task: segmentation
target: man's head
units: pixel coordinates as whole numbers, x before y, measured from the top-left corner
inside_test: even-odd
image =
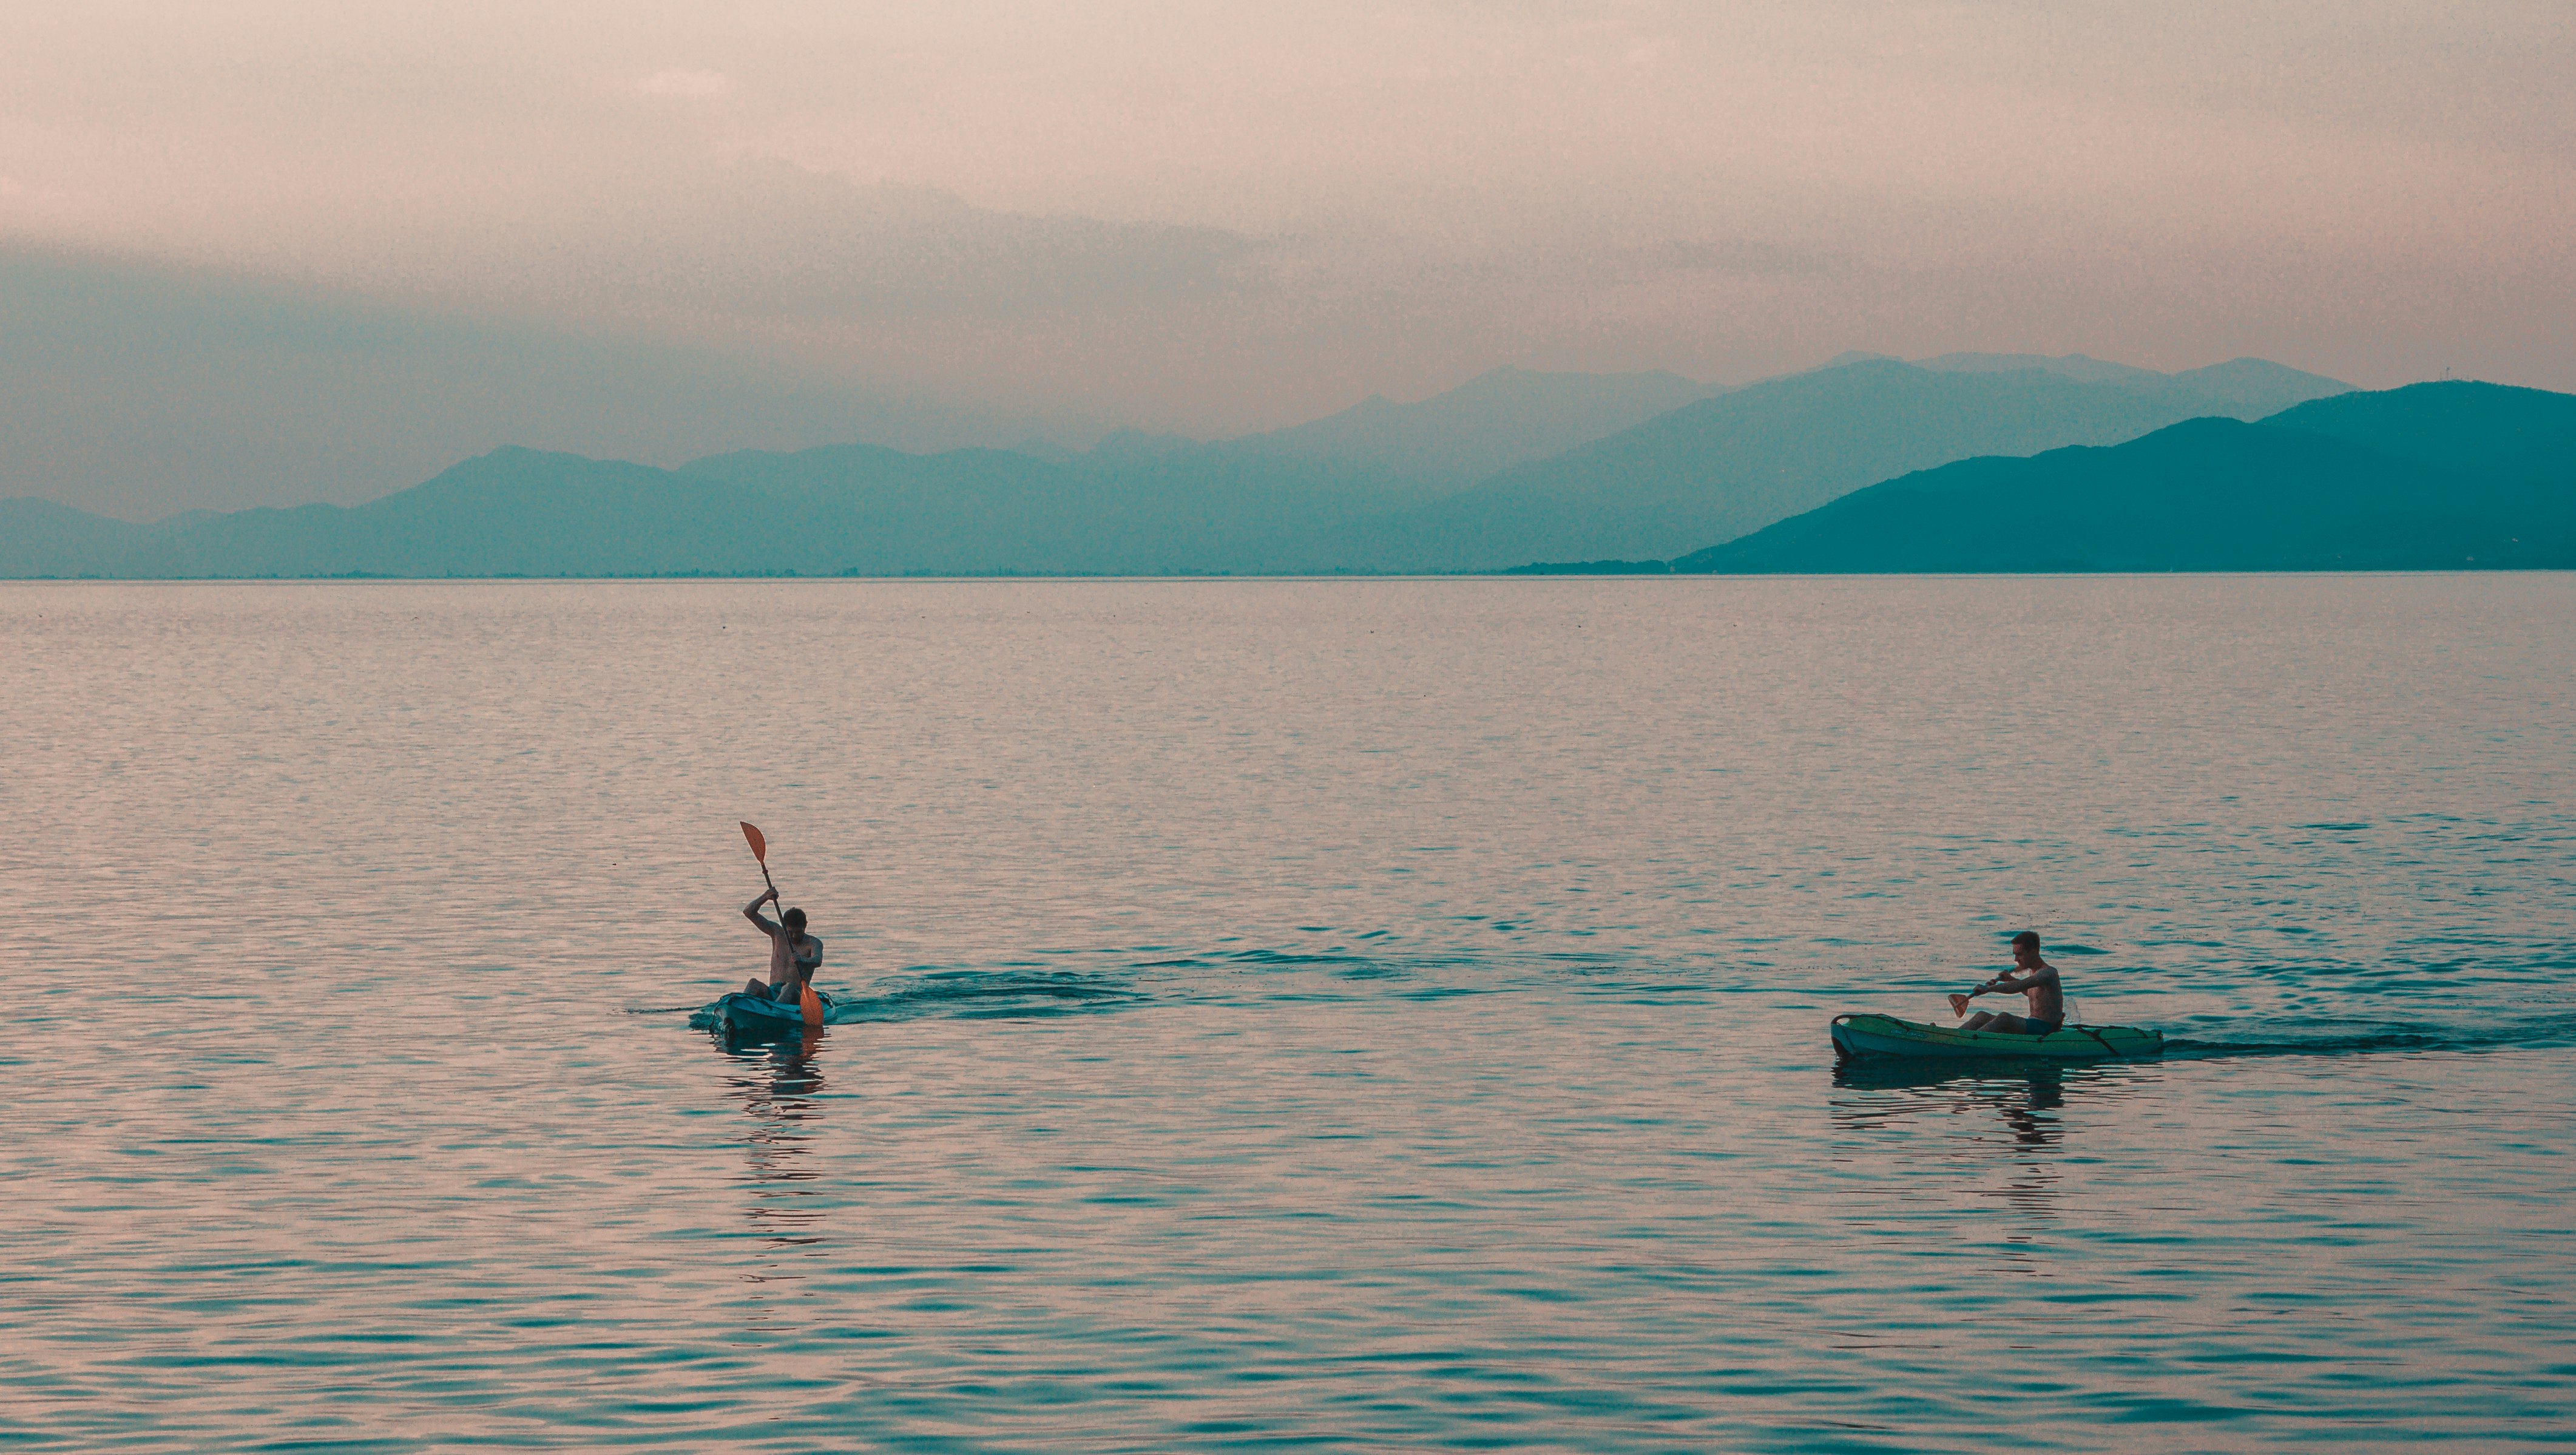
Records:
[[[2040,940],[2035,932],[2025,930],[2016,934],[2010,942],[2015,962],[2024,966],[2032,966],[2040,963]]]
[[[787,908],[782,915],[782,921],[791,932],[802,934],[807,926],[807,914],[800,908]]]

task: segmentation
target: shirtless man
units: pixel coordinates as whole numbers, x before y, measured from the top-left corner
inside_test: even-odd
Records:
[[[767,983],[755,978],[746,982],[743,993],[789,1002],[801,999],[801,986],[811,978],[822,962],[822,942],[805,933],[807,918],[802,908],[787,908],[782,915],[783,925],[764,919],[758,912],[763,904],[777,901],[780,893],[771,887],[744,907],[744,916],[771,938],[771,959]]]
[[[1967,995],[1954,994],[1948,997],[1955,1014],[1966,1015],[1968,1002],[1975,996],[1990,992],[2021,992],[2027,997],[2030,1014],[2026,1017],[2000,1012],[1980,1012],[1965,1021],[1962,1030],[2046,1035],[2063,1027],[2065,1012],[2058,971],[2041,958],[2039,937],[2029,930],[2017,934],[2011,942],[2015,965],[2021,972],[2019,979],[2008,973],[1992,978]]]

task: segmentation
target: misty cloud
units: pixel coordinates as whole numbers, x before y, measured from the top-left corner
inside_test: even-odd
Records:
[[[773,160],[756,160],[692,175],[687,186],[619,202],[634,220],[624,228],[598,216],[576,218],[544,263],[515,274],[510,291],[534,306],[566,296],[653,315],[702,312],[760,320],[997,319],[1055,311],[1153,305],[1261,286],[1264,243],[1218,229],[1022,215],[977,207],[940,189],[890,184],[861,185]]]
[[[921,451],[1050,435],[1085,439],[1113,423],[998,388],[977,391],[846,360],[835,366],[766,345],[719,345],[645,329],[606,329],[403,304],[306,283],[0,247],[0,498],[32,494],[139,521],[186,509],[365,501],[424,479],[458,460],[508,443],[672,464],[727,448],[807,446],[865,440]]]

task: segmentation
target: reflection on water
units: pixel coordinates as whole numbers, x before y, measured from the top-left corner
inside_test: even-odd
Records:
[[[822,1244],[823,1203],[815,1184],[819,1175],[810,1144],[821,1123],[820,1094],[825,1084],[821,1062],[829,1031],[760,1038],[729,1037],[719,1030],[712,1038],[729,1060],[724,1082],[750,1123],[736,1137],[745,1154],[745,1171],[736,1179],[749,1192],[748,1221],[772,1257],[741,1275],[746,1282],[795,1281],[803,1276],[786,1263],[793,1251]]]
[[[1968,1064],[1894,1060],[1841,1062],[1834,1071],[1830,1115],[1840,1136],[1868,1143],[1868,1154],[1907,1170],[1933,1172],[1941,1190],[1961,1190],[2034,1220],[2055,1220],[2064,1178],[2057,1162],[2065,1150],[2067,1100],[2122,1095],[2121,1084],[2098,1068],[2023,1062]],[[2021,1272],[2045,1271],[2028,1254],[2029,1233],[2016,1231],[2000,1240],[2009,1264]],[[1920,1199],[1928,1190],[1911,1177],[1895,1182],[1909,1199]]]

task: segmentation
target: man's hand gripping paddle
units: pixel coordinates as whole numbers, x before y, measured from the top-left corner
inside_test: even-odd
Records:
[[[810,979],[800,979],[799,983],[802,1018],[808,1029],[819,1029],[824,1023],[823,1007],[810,983]],[[749,846],[761,868],[765,883],[775,897],[777,889],[766,867],[766,841],[762,831],[748,821],[741,821],[740,825]]]

